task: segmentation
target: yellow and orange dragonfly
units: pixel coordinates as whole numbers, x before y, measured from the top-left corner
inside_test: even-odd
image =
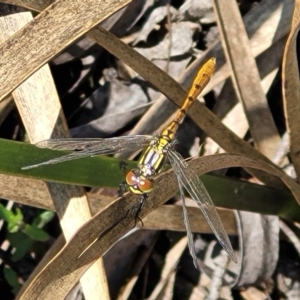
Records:
[[[83,139],[73,138],[61,139],[52,139],[46,140],[36,143],[36,147],[58,150],[72,150],[73,152],[69,154],[43,162],[25,167],[22,169],[29,169],[46,165],[59,163],[84,157],[99,155],[112,154],[119,152],[145,149],[138,162],[138,168],[128,171],[125,177],[125,188],[133,193],[141,196],[139,212],[147,196],[153,190],[153,176],[160,172],[166,159],[169,161],[177,177],[179,189],[182,200],[183,213],[184,223],[187,231],[189,248],[195,267],[197,267],[197,260],[194,246],[193,237],[188,219],[188,215],[184,199],[184,187],[192,198],[198,205],[212,230],[220,243],[233,261],[237,262],[236,256],[219,216],[211,199],[205,187],[197,175],[188,169],[188,165],[181,155],[174,150],[174,142],[175,134],[180,124],[186,116],[187,112],[190,107],[207,84],[212,76],[215,68],[215,58],[211,58],[201,67],[193,81],[181,108],[178,111],[173,121],[163,130],[159,136],[144,135],[126,136],[103,139]]]

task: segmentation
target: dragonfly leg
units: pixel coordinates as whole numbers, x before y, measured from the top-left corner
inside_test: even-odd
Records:
[[[118,193],[119,197],[122,197],[128,190],[127,185],[125,181],[124,181],[120,183],[119,186]]]
[[[147,194],[143,194],[142,196],[141,194],[140,200],[138,205],[139,205],[135,214],[135,227],[137,224],[137,222],[141,222],[143,228],[144,225],[142,220],[139,216],[140,212],[141,212],[146,198],[147,198]]]
[[[125,174],[127,171],[127,165],[128,165],[124,160],[120,160],[122,161],[119,161],[119,166],[120,170],[124,172]]]

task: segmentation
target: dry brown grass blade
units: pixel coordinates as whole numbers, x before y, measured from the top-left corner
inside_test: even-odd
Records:
[[[116,300],[123,300],[130,299],[130,296],[135,285],[139,278],[141,272],[148,260],[151,255],[156,242],[158,237],[157,233],[156,236],[146,247],[143,247],[134,261],[133,265],[131,267],[130,273],[125,284],[118,293],[118,298],[117,296]],[[127,243],[128,247],[132,246],[132,243]],[[144,235],[143,231],[139,233]],[[130,236],[134,237],[134,234]],[[122,259],[122,257],[119,258]]]
[[[250,44],[244,26],[239,9],[235,0],[224,1],[214,0],[214,7],[217,17],[218,25],[221,35],[221,39],[227,60],[232,70],[232,80],[238,100],[243,104],[245,113],[247,117],[252,137],[256,146],[260,152],[270,159],[272,158],[277,148],[280,141],[279,135],[272,116],[265,96],[261,87],[260,78],[255,61],[250,48]]]
[[[36,10],[36,7],[40,7],[40,11],[44,9],[53,3],[55,0],[17,0],[3,0],[5,1],[1,1],[1,2],[18,6],[25,7],[32,10]]]
[[[266,95],[270,88],[279,69],[282,59],[282,55],[284,47],[286,41],[285,37],[275,43],[260,55],[256,58],[256,62],[259,72],[261,79],[261,84],[264,92]],[[229,113],[234,104],[239,103],[239,107],[241,104],[236,97],[234,91],[231,81],[232,80],[228,80],[224,85],[217,99],[216,104],[213,110],[221,119],[228,113]],[[243,121],[247,123],[247,120]],[[226,101],[223,100],[226,99]]]
[[[288,131],[290,138],[290,157],[293,163],[298,179],[300,178],[300,134],[299,136],[300,128],[299,118],[300,112],[300,94],[299,77],[298,62],[296,48],[296,43],[300,25],[300,1],[296,0],[294,10],[291,29],[286,45],[284,53],[282,69],[282,79],[283,97],[286,122]]]
[[[22,204],[33,206],[50,210],[55,210],[47,189],[46,184],[42,181],[0,174],[0,198],[12,200]],[[143,220],[145,229],[162,229],[181,231],[185,230],[183,223],[177,220],[182,217],[182,211],[180,206],[172,205],[166,205],[160,207]],[[262,212],[268,214],[275,214],[291,220],[295,220],[293,215],[288,213],[284,215],[284,208],[290,204],[276,206],[273,205],[271,210],[269,209],[265,210],[264,207],[271,204],[270,200],[264,202],[262,206],[258,204],[253,206],[255,204],[248,196],[244,194],[245,188],[243,185],[239,188],[237,186],[224,183],[230,189],[234,189],[237,194],[243,198],[243,210],[255,212]],[[205,219],[203,219],[197,207],[188,207],[189,218],[193,232],[212,232],[206,223],[201,221]],[[111,203],[115,199],[101,194],[88,193],[88,197],[93,214],[95,214]],[[235,223],[232,217],[231,211],[227,210],[219,210],[220,216],[224,224],[226,231],[230,234],[236,232]],[[227,194],[226,203],[228,203],[227,208],[236,208],[235,197],[231,206],[227,198],[231,196]],[[167,218],[169,220],[169,224],[164,223]],[[284,200],[284,194],[279,198]],[[263,193],[269,200],[271,196],[267,196]],[[292,211],[298,208],[291,208]],[[210,190],[208,185],[206,189]],[[212,198],[215,199],[212,194]]]
[[[47,187],[45,182],[38,180],[7,175],[0,174],[0,198],[9,199],[14,201],[20,203],[31,206],[55,211],[55,208],[48,192],[47,191]],[[114,198],[97,194],[89,193],[89,199],[93,203],[92,206],[93,212],[94,214],[103,208],[114,200]]]
[[[47,191],[46,183],[39,180],[36,180],[0,174],[0,197],[6,199],[10,199],[23,204],[50,210],[55,210],[53,203]],[[178,231],[185,231],[185,227],[182,221],[180,221],[182,214],[182,210],[181,206],[171,205],[162,206],[143,220],[145,229],[164,229]],[[187,207],[189,214],[189,219],[193,232],[207,232],[211,233],[211,230],[200,213],[198,207]],[[93,214],[95,214],[111,203],[114,199],[111,197],[106,197],[98,194],[88,193],[88,197]],[[236,228],[234,219],[230,210],[219,210],[220,216],[224,224],[226,231],[230,234],[236,234]],[[164,223],[166,218],[169,220],[168,224]]]
[[[118,199],[96,215],[81,228],[61,251],[43,270],[35,279],[21,297],[21,299],[50,299],[54,293],[58,299],[62,299],[69,291],[89,265],[110,248],[110,246],[134,226],[134,213],[137,206],[137,197],[132,195],[127,194],[123,197]],[[300,187],[296,182],[286,175],[282,177],[281,172],[271,164],[265,163],[264,161],[254,160],[241,155],[227,154],[223,154],[198,158],[192,161],[188,166],[199,175],[217,169],[237,166],[257,168],[280,177],[291,190],[297,200],[300,201]],[[177,181],[172,171],[168,171],[156,177],[154,189],[150,194],[140,215],[143,218],[159,206],[173,195],[177,189]]]
[[[291,228],[293,225],[291,227],[287,224],[284,221],[280,220],[280,229],[290,241],[291,241],[298,253],[299,255],[300,253],[300,243],[298,234],[294,233],[296,232]]]
[[[68,131],[66,123],[61,113],[61,108],[59,100],[49,67],[46,65],[21,84],[13,93],[14,99],[27,131],[30,140],[34,143],[40,140],[48,138],[52,136],[57,137],[64,135],[68,136]],[[46,184],[57,212],[61,220],[61,225],[67,240],[70,239],[76,229],[91,217],[88,201],[85,195],[83,188],[79,187],[49,183]],[[104,299],[108,299],[108,289],[102,262],[101,258],[81,280],[84,292],[87,299],[95,299],[95,295],[101,293]],[[24,26],[33,19],[30,13],[23,13],[19,14],[15,14],[0,18],[0,25],[1,29],[0,40],[3,42],[9,39],[16,31]]]
[[[46,184],[42,181],[0,174],[0,197],[6,199],[10,199],[19,203],[51,210],[55,210],[53,203],[48,193]],[[157,209],[143,220],[145,229],[162,229],[178,231],[185,231],[185,227],[181,219],[182,215],[182,210],[181,206],[173,205],[166,205],[157,208]],[[200,213],[198,207],[187,207],[189,214],[189,219],[193,232],[207,232],[211,233],[211,229],[205,221],[204,217]],[[88,197],[93,214],[97,213],[112,202],[114,198],[92,193],[88,193]],[[236,230],[235,221],[230,210],[220,209],[219,213],[226,230],[230,234],[235,234]],[[164,221],[167,219],[169,220],[168,224]]]
[[[0,72],[0,83],[1,89],[0,100],[10,93],[35,71],[47,62],[58,53],[97,24],[130,2],[130,0],[101,1],[97,0],[78,1],[67,0],[63,1],[57,1],[48,7],[26,26],[20,30],[10,39],[0,46],[1,57]]]
[[[264,0],[251,9],[251,10],[243,19],[245,28],[248,34],[251,51],[253,57],[257,57],[260,55],[282,38],[285,37],[289,30],[289,22],[293,6],[293,0],[283,1]],[[217,84],[230,76],[231,70],[229,66],[225,61],[225,55],[219,43],[218,51],[216,55],[221,62],[221,68],[220,73],[216,75],[208,85],[204,92],[209,91]],[[213,51],[213,49],[209,49],[205,52],[205,56],[211,55],[213,54],[208,53]]]
[[[160,275],[160,279],[150,296],[147,299],[149,300],[164,299],[161,294],[162,294],[168,282],[169,278],[173,275],[175,271],[180,258],[183,252],[187,246],[187,237],[183,237],[170,249],[166,256],[164,266]]]
[[[152,213],[146,217],[143,221],[145,229],[158,230],[185,231],[186,229],[182,217],[182,209],[181,205],[164,205],[159,207]],[[211,229],[205,220],[204,216],[200,213],[199,208],[195,205],[186,207],[188,212],[190,225],[193,232],[210,233],[212,232]],[[225,229],[228,234],[237,234],[235,218],[231,210],[221,209],[217,209]],[[166,224],[166,219],[168,221]]]
[[[51,246],[35,268],[22,286],[19,292],[17,293],[21,294],[25,291],[32,281],[42,270],[55,256],[64,246],[66,243],[66,241],[62,233],[55,241]]]

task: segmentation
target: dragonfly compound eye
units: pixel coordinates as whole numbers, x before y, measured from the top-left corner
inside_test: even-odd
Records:
[[[143,175],[139,175],[132,171],[129,171],[127,174],[125,179],[129,189],[132,193],[136,194],[140,194],[149,193],[152,191],[153,187],[153,183]]]
[[[144,193],[148,193],[152,191],[153,187],[153,182],[148,179],[142,176],[141,175],[140,180],[138,186],[140,190]]]

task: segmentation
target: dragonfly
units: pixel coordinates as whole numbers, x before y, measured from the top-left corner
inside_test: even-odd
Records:
[[[217,239],[232,260],[237,263],[236,256],[224,227],[211,198],[204,185],[195,172],[189,169],[187,163],[184,159],[174,148],[176,132],[180,124],[184,120],[188,110],[203,90],[210,80],[214,72],[216,61],[214,57],[205,62],[196,75],[186,96],[181,107],[177,112],[175,118],[161,132],[159,136],[147,135],[141,135],[125,136],[100,139],[84,139],[78,138],[50,139],[41,141],[35,144],[38,148],[47,148],[55,150],[69,150],[74,151],[69,154],[33,165],[23,167],[24,170],[52,164],[60,163],[89,156],[114,154],[121,152],[133,151],[144,149],[139,159],[137,168],[128,171],[125,175],[125,179],[124,184],[127,190],[136,195],[140,195],[140,204],[139,213],[148,194],[152,192],[154,186],[153,177],[161,171],[166,160],[168,160],[176,176],[183,209],[183,218],[187,233],[189,250],[196,268],[198,268],[196,253],[187,211],[184,198],[184,188],[195,202],[196,202]]]

